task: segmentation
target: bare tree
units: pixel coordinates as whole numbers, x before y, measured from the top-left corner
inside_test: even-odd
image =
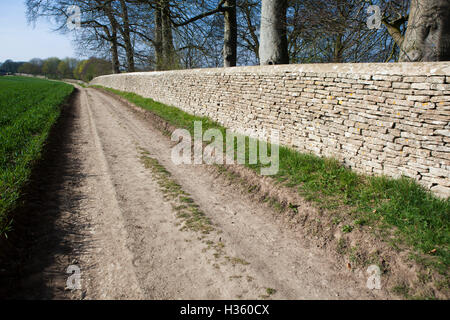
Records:
[[[156,70],[161,70],[163,69],[164,61],[163,59],[164,55],[162,41],[162,14],[161,9],[158,5],[154,13],[155,24],[154,29],[154,44],[155,54],[156,66]]]
[[[118,33],[119,31],[119,24],[115,16],[111,0],[26,0],[28,21],[32,22],[36,22],[40,17],[44,17],[54,21],[58,26],[56,30],[62,33],[67,33],[70,31],[67,27],[67,23],[69,16],[68,8],[74,5],[80,7],[83,18],[80,22],[82,27],[81,30],[75,30],[75,35],[78,45],[85,47],[94,47],[105,46],[109,45],[110,57],[112,64],[112,72],[116,73],[120,72],[120,66],[118,48],[120,45]],[[96,45],[92,44],[96,41]]]
[[[176,53],[173,41],[173,27],[171,17],[171,9],[169,0],[161,0],[162,34],[162,47],[163,51],[164,67],[167,69],[173,69],[178,67],[177,56],[176,58]]]
[[[260,48],[259,52],[260,60],[261,65],[274,64],[285,64],[289,63],[288,46],[287,44],[286,17],[288,2],[287,0],[262,0]]]
[[[411,4],[410,11],[406,33],[404,36],[398,36],[397,42],[401,49],[400,57],[399,61],[445,61],[450,60],[450,0],[411,0]]]
[[[127,58],[127,66],[128,72],[134,72],[135,70],[134,54],[134,50],[131,39],[130,20],[129,22],[128,6],[125,0],[120,0],[120,16],[122,20],[122,27],[120,28],[122,35],[125,47]]]
[[[224,33],[224,50],[223,54],[224,58],[224,67],[232,67],[236,66],[237,60],[237,28],[236,5],[236,0],[226,0],[224,4],[225,4],[224,17],[224,26],[225,24]]]
[[[247,63],[252,61],[259,64],[259,46],[260,48],[258,30],[260,26],[260,0],[238,0],[238,34],[239,42],[238,46],[242,47],[241,48],[240,53],[241,61],[244,55],[253,56],[253,60],[251,57]]]
[[[109,21],[110,26],[103,24],[103,25],[98,22],[94,20],[88,22],[84,22],[84,24],[92,23],[97,24],[102,27],[105,34],[105,36],[99,35],[109,42],[111,51],[112,69],[113,73],[120,73],[120,65],[118,51],[118,24],[113,12],[111,2],[107,2],[103,8],[104,11]]]

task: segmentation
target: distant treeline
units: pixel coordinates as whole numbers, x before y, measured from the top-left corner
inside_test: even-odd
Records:
[[[80,60],[72,58],[61,59],[54,57],[43,60],[38,58],[33,59],[28,62],[15,62],[9,59],[0,65],[0,74],[11,74],[20,73],[38,76],[44,76],[53,79],[75,79],[87,82],[91,81],[95,77],[112,73],[111,66],[111,62],[103,59],[93,57],[86,60]]]

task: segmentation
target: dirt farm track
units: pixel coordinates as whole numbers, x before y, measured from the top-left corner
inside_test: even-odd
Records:
[[[389,294],[383,290],[368,290],[365,281],[342,266],[338,266],[323,250],[302,240],[298,235],[286,228],[274,218],[271,209],[254,201],[208,166],[173,165],[170,155],[173,142],[137,111],[110,95],[92,88],[78,87],[71,104],[67,106],[49,144],[44,163],[31,187],[29,203],[18,218],[18,223],[24,231],[22,248],[14,248],[11,254],[22,257],[16,261],[2,261],[0,265],[0,295],[9,298],[44,299],[335,299],[389,299]],[[146,158],[156,160],[172,182],[176,182],[189,198],[188,205],[203,211],[213,227],[204,233],[184,227],[178,214],[179,205],[161,189],[161,182],[146,162]],[[69,275],[65,272],[70,265],[77,265],[81,271],[81,290],[68,290],[65,285]]]

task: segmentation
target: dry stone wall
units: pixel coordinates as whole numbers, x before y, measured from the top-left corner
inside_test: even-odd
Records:
[[[250,129],[269,132],[273,129],[280,130],[280,144],[292,147],[302,152],[310,152],[320,156],[334,157],[350,168],[366,174],[386,175],[396,177],[403,175],[413,178],[442,197],[450,197],[450,62],[433,63],[349,64],[320,64],[185,70],[180,71],[137,73],[104,76],[94,79],[92,83],[124,91],[132,92],[181,109],[192,114],[209,117],[231,129],[243,133]]]

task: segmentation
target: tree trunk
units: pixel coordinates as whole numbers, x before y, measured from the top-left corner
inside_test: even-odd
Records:
[[[173,43],[172,24],[170,17],[170,5],[168,0],[161,0],[162,8],[161,12],[162,18],[162,38],[163,64],[163,68],[167,70],[172,69],[176,69],[178,66],[174,47]]]
[[[162,38],[162,15],[160,6],[158,6],[155,11],[155,27],[154,44],[155,54],[156,66],[156,70],[159,71],[163,69],[163,59]]]
[[[120,65],[118,53],[118,41],[117,32],[118,34],[117,28],[118,30],[117,22],[112,12],[111,4],[109,4],[109,5],[105,7],[105,12],[107,16],[111,26],[111,30],[109,42],[110,42],[110,47],[112,63],[112,71],[115,75],[116,74],[120,73]],[[105,27],[106,29],[105,31],[109,32],[107,27]]]
[[[127,58],[128,73],[129,72],[135,72],[134,54],[134,50],[133,46],[131,42],[129,19],[127,4],[126,5],[125,0],[120,0],[121,8],[121,12],[123,24],[123,32],[122,34],[124,41]]]
[[[340,34],[339,33],[336,37],[333,55],[333,60],[331,60],[335,63],[342,63],[343,61],[343,50],[342,37],[344,37]]]
[[[111,39],[111,47],[112,67],[112,71],[115,75],[116,74],[120,73],[120,65],[118,53],[117,34],[117,30],[113,27]]]
[[[407,29],[401,45],[401,49],[399,61],[403,62],[408,61],[446,61],[450,60],[450,0],[411,0],[411,5]]]
[[[224,4],[226,8],[224,15],[225,28],[224,31],[224,47],[223,51],[224,61],[224,67],[232,67],[236,66],[237,60],[237,30],[236,7],[236,0],[226,0]]]
[[[261,65],[282,64],[289,64],[288,46],[286,26],[287,0],[262,0],[261,21],[261,28],[260,35],[261,33],[260,50],[260,61]]]

